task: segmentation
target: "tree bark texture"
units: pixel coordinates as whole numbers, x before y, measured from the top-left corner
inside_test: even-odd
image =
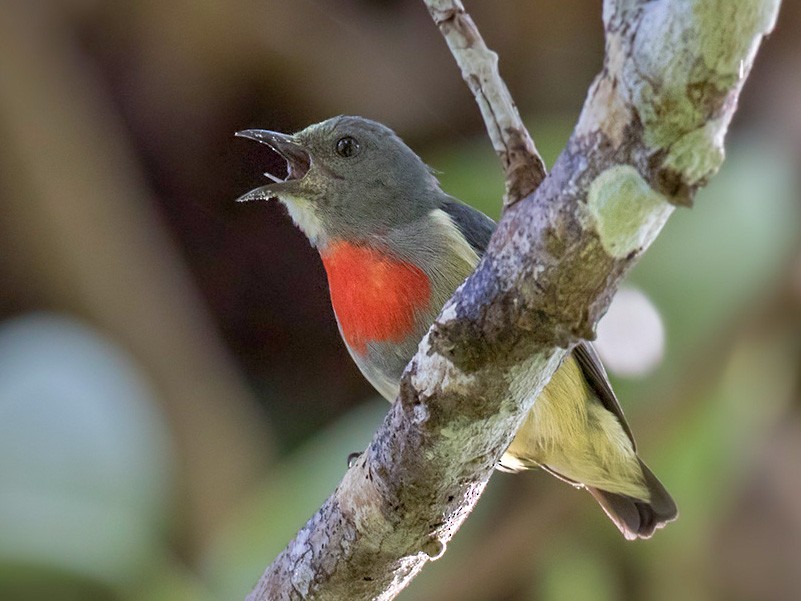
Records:
[[[715,173],[724,159],[723,139],[762,38],[773,28],[780,0],[606,0],[602,8],[607,47],[603,69],[592,85],[574,132],[551,172],[534,192],[508,207],[476,272],[456,292],[421,343],[402,380],[401,392],[367,450],[347,472],[337,489],[266,571],[249,597],[250,601],[311,599],[320,600],[393,599],[427,562],[439,557],[482,493],[498,459],[567,350],[580,339],[590,339],[622,277],[653,240],[677,205],[691,205],[695,191]],[[462,8],[459,2],[425,0],[440,27]],[[459,56],[458,43],[455,52],[464,74],[471,72],[470,57]]]

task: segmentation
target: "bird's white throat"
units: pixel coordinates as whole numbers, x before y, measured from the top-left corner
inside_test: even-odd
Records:
[[[314,205],[306,199],[300,197],[281,195],[278,198],[287,208],[289,214],[295,224],[309,239],[313,246],[317,247],[323,242],[324,234],[322,222],[316,211]]]

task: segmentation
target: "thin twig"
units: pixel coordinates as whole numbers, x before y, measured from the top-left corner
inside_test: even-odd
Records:
[[[504,209],[532,193],[545,178],[546,168],[507,88],[499,73],[497,54],[487,47],[474,22],[459,0],[424,0],[429,11],[444,37],[462,73],[463,78],[473,93],[478,104],[494,149],[501,161],[504,169],[506,189],[504,197]]]

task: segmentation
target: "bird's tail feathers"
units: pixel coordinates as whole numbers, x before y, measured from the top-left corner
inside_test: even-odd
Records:
[[[676,505],[671,496],[649,468],[640,459],[640,464],[647,489],[650,496],[650,500],[644,500],[587,486],[587,489],[601,506],[608,516],[628,540],[633,540],[639,538],[650,538],[656,530],[677,518],[678,512]]]

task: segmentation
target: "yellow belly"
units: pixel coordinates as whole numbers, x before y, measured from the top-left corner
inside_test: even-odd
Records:
[[[642,473],[633,446],[616,415],[606,409],[590,389],[576,360],[569,354],[536,401],[533,407],[501,461],[503,466],[513,471],[543,466],[570,480],[605,490],[644,499],[649,496],[642,478]]]

